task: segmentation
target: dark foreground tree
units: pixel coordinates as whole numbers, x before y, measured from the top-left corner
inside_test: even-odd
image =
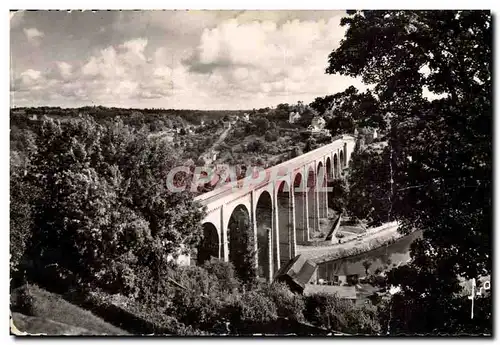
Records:
[[[89,116],[63,123],[48,119],[44,121],[37,136],[37,150],[31,160],[31,165],[26,177],[40,191],[32,203],[32,238],[26,252],[26,260],[33,263],[31,280],[47,282],[46,267],[56,267],[58,272],[68,272],[79,286],[98,287],[114,292],[129,294],[137,292],[139,284],[162,268],[170,255],[175,256],[197,244],[202,234],[200,222],[204,212],[193,200],[188,191],[176,192],[171,186],[179,186],[189,181],[188,173],[177,173],[172,182],[168,183],[169,172],[181,163],[177,161],[171,147],[163,141],[149,139],[146,132],[134,130],[120,122],[107,125],[98,124]]]
[[[470,315],[464,312],[470,301],[455,294],[460,290],[457,278],[472,279],[491,274],[492,264],[491,236],[492,112],[491,100],[492,96],[491,74],[492,42],[491,13],[487,11],[363,11],[350,13],[340,23],[348,28],[339,48],[330,54],[327,72],[362,78],[366,84],[376,84],[373,91],[379,102],[378,107],[383,114],[391,115],[389,141],[391,178],[392,211],[403,223],[403,231],[409,231],[414,227],[423,230],[423,239],[415,242],[412,248],[413,262],[406,268],[397,269],[390,277],[390,283],[401,285],[402,291],[398,297],[394,297],[391,311],[393,316],[388,323],[390,332],[423,333],[432,332],[457,333],[491,332],[491,305],[483,301],[483,323],[471,322]],[[424,91],[435,93],[434,100],[426,99]]]

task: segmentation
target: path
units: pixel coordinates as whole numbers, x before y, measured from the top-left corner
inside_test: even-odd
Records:
[[[212,161],[213,149],[224,141],[232,127],[231,123],[229,123],[229,127],[224,130],[214,144],[209,148],[201,155],[200,154],[200,158],[203,158],[207,164]]]
[[[338,243],[327,246],[305,246],[297,245],[297,252],[306,258],[318,262],[336,259],[351,255],[356,255],[371,250],[376,249],[376,245],[379,245],[392,239],[401,236],[398,232],[398,224],[395,222],[391,222],[376,228],[369,228],[365,233],[342,238],[342,243]]]

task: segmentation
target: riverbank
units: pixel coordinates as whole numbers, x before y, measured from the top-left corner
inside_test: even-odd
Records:
[[[347,257],[361,254],[392,243],[403,236],[398,231],[399,224],[396,222],[390,222],[376,228],[367,229],[366,233],[358,235],[354,235],[348,238],[343,238],[341,243],[332,244],[327,246],[307,246],[297,245],[297,250],[298,254],[302,255],[306,258],[316,263],[340,259]]]

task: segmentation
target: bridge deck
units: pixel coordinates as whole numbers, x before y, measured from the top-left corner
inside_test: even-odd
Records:
[[[281,177],[285,176],[292,171],[305,165],[317,158],[331,153],[334,147],[336,147],[340,142],[347,141],[355,141],[354,137],[347,135],[340,135],[333,138],[331,143],[279,164],[261,171],[259,173],[259,178],[256,176],[250,176],[234,181],[227,183],[211,191],[195,197],[195,200],[199,202],[203,205],[207,205],[221,198],[235,193],[239,194],[243,194],[247,193],[251,190],[256,189],[267,184],[274,179],[278,180]],[[256,180],[260,182],[257,183],[251,183]]]

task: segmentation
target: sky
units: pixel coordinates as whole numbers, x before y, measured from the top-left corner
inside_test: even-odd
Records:
[[[338,75],[325,75],[329,53],[338,47],[346,28],[339,25],[344,11],[184,11],[35,11],[10,13],[10,92],[11,106],[49,106],[76,107],[88,105],[99,105],[113,107],[197,109],[249,109],[275,106],[280,103],[310,102],[318,97],[342,91],[352,84],[362,91],[365,87],[360,80]]]

